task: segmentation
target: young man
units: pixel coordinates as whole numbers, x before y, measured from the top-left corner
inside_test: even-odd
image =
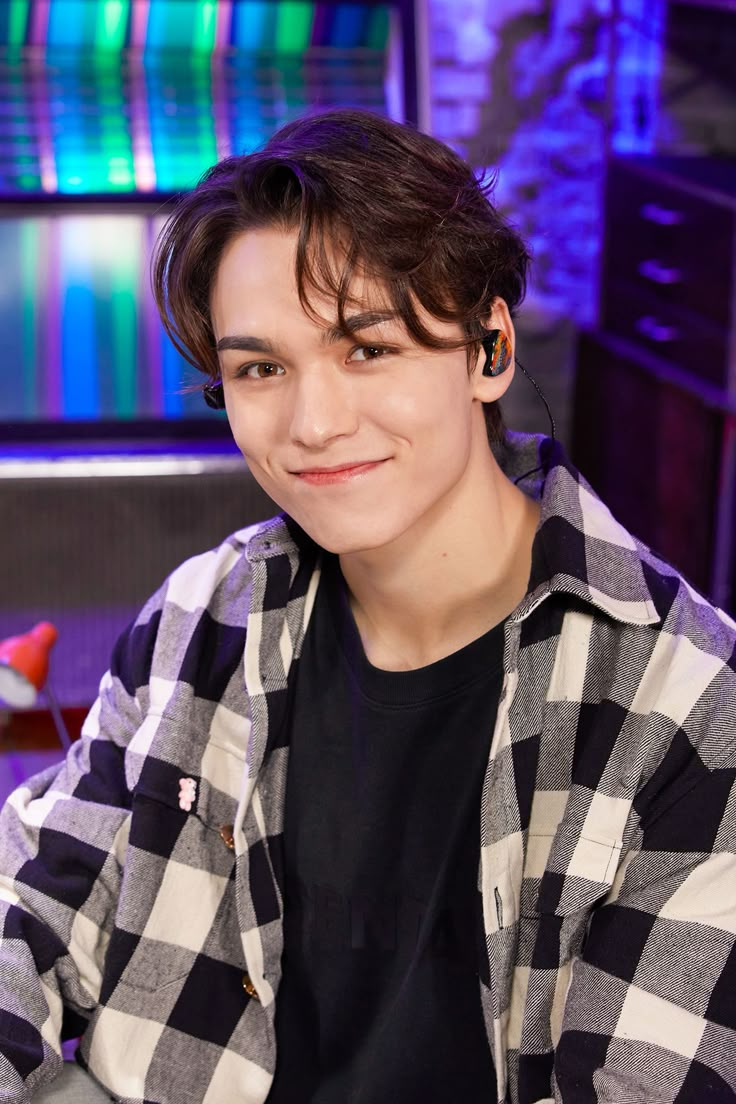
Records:
[[[64,1006],[88,1020],[79,1055],[104,1095],[131,1104],[376,1104],[386,1102],[724,1102],[736,1099],[735,626],[617,523],[552,440],[503,433],[497,403],[514,376],[512,312],[523,295],[527,253],[465,164],[439,142],[372,116],[344,110],[289,124],[258,153],[224,161],[181,201],[159,244],[153,282],[173,339],[208,376],[207,399],[223,405],[251,472],[285,512],[178,568],[121,639],[84,733],[63,766],[17,790],[4,811],[0,1101],[25,1104],[60,1071],[59,1040]],[[34,1099],[60,1100],[52,1085]]]

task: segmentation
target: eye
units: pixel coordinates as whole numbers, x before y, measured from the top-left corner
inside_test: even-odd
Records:
[[[242,366],[237,373],[237,378],[247,377],[253,379],[266,379],[284,374],[284,369],[279,365],[268,362],[258,362],[251,364]]]
[[[350,360],[356,360],[359,362],[365,362],[371,360],[377,359],[385,355],[390,351],[387,347],[374,345],[358,346],[350,355]]]

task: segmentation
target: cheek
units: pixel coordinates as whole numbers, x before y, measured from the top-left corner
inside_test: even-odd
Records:
[[[463,451],[462,445],[470,436],[472,409],[461,388],[449,386],[445,380],[429,375],[423,386],[402,392],[393,392],[386,396],[383,409],[383,423],[386,428],[405,438],[417,446],[428,445],[439,460],[442,453]]]
[[[232,435],[240,450],[249,463],[258,464],[264,459],[267,448],[267,428],[262,417],[258,417],[257,411],[244,409],[241,404],[226,401],[226,411]]]
[[[454,424],[461,415],[462,397],[456,389],[443,385],[446,381],[437,379],[435,374],[427,372],[424,378],[413,379],[410,386],[403,388],[394,385],[371,397],[371,408],[377,420],[383,421],[386,427],[394,430],[401,435],[403,430],[407,437],[424,433],[435,433],[438,427]]]

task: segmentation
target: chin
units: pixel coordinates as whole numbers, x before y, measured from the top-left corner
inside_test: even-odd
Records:
[[[344,526],[321,526],[310,523],[310,519],[295,516],[295,519],[308,535],[325,551],[339,555],[355,554],[377,550],[390,544],[405,530],[404,526],[389,529],[368,524],[364,521],[350,527]]]

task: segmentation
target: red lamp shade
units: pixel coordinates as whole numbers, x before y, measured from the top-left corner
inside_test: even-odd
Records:
[[[40,622],[27,633],[0,641],[0,696],[10,705],[17,708],[32,706],[35,702],[39,691],[44,687],[48,676],[50,651],[57,639],[58,633],[54,625],[48,622]]]

